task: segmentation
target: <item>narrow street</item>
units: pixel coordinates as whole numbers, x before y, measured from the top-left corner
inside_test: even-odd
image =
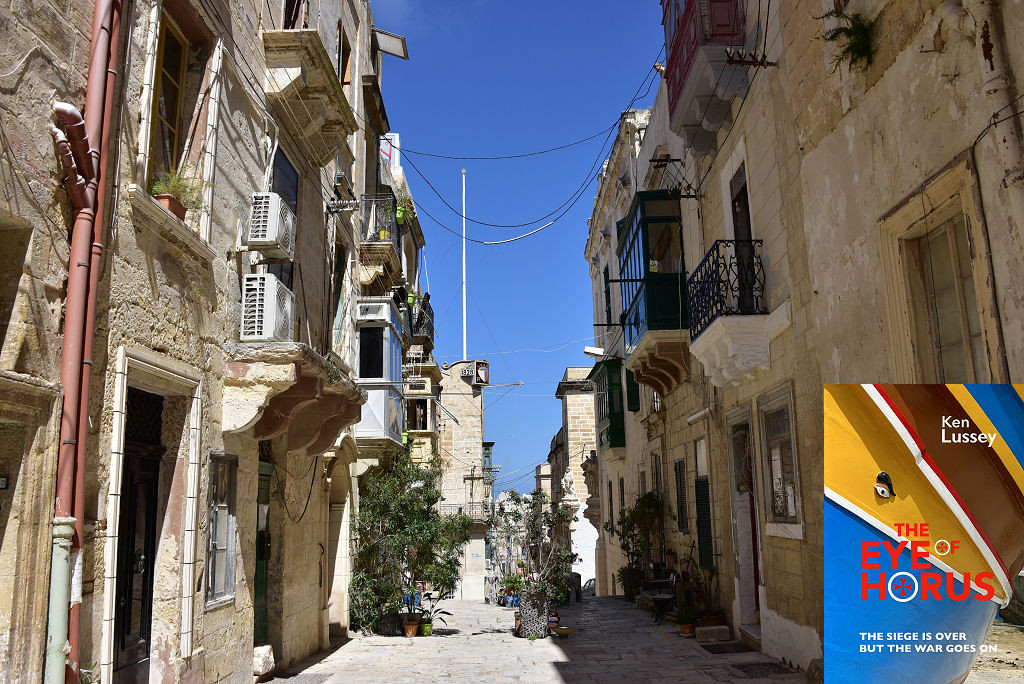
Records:
[[[757,683],[806,681],[805,675],[755,651],[713,654],[690,638],[680,637],[675,624],[654,625],[651,615],[618,598],[587,598],[584,603],[560,609],[562,626],[579,628],[572,636],[532,641],[513,637],[514,610],[474,601],[447,601],[443,605],[454,614],[446,625],[436,625],[433,637],[406,638],[357,635],[320,660],[310,660],[271,681],[286,684],[319,684],[329,682],[391,682],[399,678],[493,683],[592,682],[644,681],[653,683],[698,684],[709,682],[734,682]],[[710,650],[725,650],[736,642],[709,646]]]

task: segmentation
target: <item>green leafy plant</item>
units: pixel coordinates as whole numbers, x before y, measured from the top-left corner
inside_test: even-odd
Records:
[[[575,556],[566,543],[559,540],[558,532],[576,518],[571,508],[563,506],[551,507],[548,495],[540,488],[525,496],[510,490],[509,498],[501,504],[488,524],[494,528],[498,528],[500,537],[515,540],[515,546],[525,550],[520,609],[522,616],[521,633],[541,637],[546,634],[547,607],[553,601],[561,599],[569,589],[571,583],[572,565]]]
[[[398,187],[396,195],[396,215],[400,223],[403,223],[411,218],[415,210],[411,195],[406,186],[403,185]]]
[[[847,61],[852,69],[856,68],[861,72],[865,71],[871,66],[873,58],[873,22],[868,21],[860,13],[846,13],[837,9],[833,9],[816,18],[820,20],[836,20],[836,25],[826,30],[817,37],[822,41],[836,43],[837,50],[831,61],[833,72]]]
[[[204,208],[203,193],[208,184],[196,178],[198,164],[193,163],[180,170],[169,173],[162,173],[156,176],[152,182],[150,192],[154,195],[166,194],[175,197],[187,210],[197,212]]]
[[[436,506],[441,497],[442,464],[436,456],[426,464],[414,463],[406,449],[389,459],[380,458],[380,464],[368,470],[360,496],[360,511],[353,521],[353,536],[356,540],[353,575],[350,587],[350,615],[352,626],[366,632],[386,613],[400,612],[410,617],[418,617],[423,609],[414,604],[420,581],[442,594],[453,589],[459,580],[462,549],[468,541],[473,522],[467,515],[442,515]]]
[[[452,616],[451,612],[441,609],[438,605],[438,600],[433,600],[431,604],[422,610],[422,616],[420,620],[420,624],[432,624],[435,620],[447,625],[446,620],[441,616]]]
[[[524,586],[524,580],[522,576],[518,575],[506,575],[502,581],[502,586],[503,590],[511,591],[513,593],[517,593],[521,592]]]
[[[663,500],[658,492],[648,492],[637,499],[633,506],[621,510],[615,523],[606,522],[603,528],[615,536],[626,560],[626,565],[620,568],[616,574],[627,600],[632,600],[642,584],[647,569],[651,563],[651,552],[663,537]]]

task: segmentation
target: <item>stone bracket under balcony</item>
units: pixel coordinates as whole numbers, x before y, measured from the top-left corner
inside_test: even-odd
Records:
[[[637,381],[651,387],[664,397],[687,378],[689,374],[686,357],[688,353],[688,336],[686,331],[674,330],[647,330],[625,363],[626,368],[632,372]]]
[[[286,30],[266,30],[262,34],[268,73],[267,94],[278,110],[281,123],[304,148],[309,157],[320,166],[327,166],[339,153],[345,160],[351,160],[352,156],[345,137],[357,130],[355,118],[318,30],[314,29],[290,29]]]
[[[720,45],[702,45],[696,49],[690,71],[671,117],[671,126],[699,156],[711,155],[717,148],[718,130],[728,131],[733,124],[732,105],[734,99],[747,90],[749,81],[745,67],[727,64],[727,52],[730,48]]]
[[[288,451],[303,449],[310,455],[323,453],[333,447],[342,430],[359,421],[366,394],[349,376],[339,372],[325,359],[304,343],[244,343],[227,345],[222,406],[222,429],[225,433],[240,432],[251,429],[256,440],[271,439],[288,432]]]
[[[787,328],[791,321],[791,302],[787,300],[771,313],[758,315],[720,315],[695,339],[690,343],[690,350],[700,361],[714,386],[738,385],[741,380],[752,378],[755,369],[768,369],[770,365],[770,342]]]

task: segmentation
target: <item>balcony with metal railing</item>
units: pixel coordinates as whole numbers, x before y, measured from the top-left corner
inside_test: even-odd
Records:
[[[362,196],[360,204],[361,214],[361,282],[367,286],[380,276],[395,280],[401,277],[401,228],[396,217],[396,204],[394,195],[390,193],[384,194],[367,194]]]
[[[741,378],[751,377],[755,368],[767,368],[769,364],[769,344],[789,323],[789,300],[770,313],[766,293],[761,240],[719,240],[714,242],[699,264],[690,275],[687,282],[687,294],[691,319],[690,335],[691,339],[690,350],[701,362],[714,385],[737,384]]]
[[[487,520],[491,514],[491,508],[487,503],[481,502],[469,502],[461,504],[455,503],[450,504],[444,503],[440,504],[441,514],[454,515],[461,514],[470,516],[476,522],[483,522]]]
[[[427,293],[417,299],[413,307],[413,343],[422,344],[425,350],[429,352],[433,348],[435,332],[434,329],[434,314],[430,300],[430,295]]]
[[[731,102],[747,88],[748,78],[744,67],[728,64],[727,48],[744,46],[746,24],[743,0],[662,0],[667,56],[665,75],[669,101],[671,130],[686,140],[688,146],[701,155],[714,151],[718,129],[728,129],[732,123]]]

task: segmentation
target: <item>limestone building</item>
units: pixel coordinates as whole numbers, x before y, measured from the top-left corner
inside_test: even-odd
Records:
[[[356,429],[368,398],[387,381],[402,391],[401,369],[372,386],[360,372],[360,321],[355,305],[366,271],[400,264],[388,277],[415,283],[413,261],[423,235],[380,232],[375,203],[387,184],[380,139],[389,132],[379,84],[384,54],[406,57],[404,39],[376,28],[366,2],[217,5],[201,0],[160,0],[140,3],[97,3],[97,26],[109,22],[113,30],[85,34],[61,16],[93,17],[93,4],[36,3],[34,12],[0,13],[10,39],[0,49],[5,69],[0,108],[13,186],[0,200],[0,226],[7,243],[0,273],[0,384],[0,474],[9,486],[0,489],[0,678],[18,681],[65,670],[65,643],[70,678],[89,668],[103,680],[246,681],[268,668],[290,664],[327,645],[332,628],[344,629],[348,526],[341,521],[356,508],[360,463]]]
[[[562,540],[578,558],[572,569],[581,575],[583,583],[596,577],[595,551],[599,534],[593,522],[582,514],[589,498],[588,484],[584,478],[583,464],[596,447],[595,430],[595,404],[593,383],[588,379],[591,367],[568,367],[556,388],[555,396],[562,402],[561,426],[553,438],[547,461],[552,477],[550,497],[552,507],[569,506],[574,510],[576,519],[567,530],[561,530]]]
[[[441,382],[438,448],[444,463],[442,513],[469,515],[474,521],[469,542],[463,551],[461,580],[454,594],[454,599],[483,600],[487,594],[487,522],[490,515],[491,483],[488,459],[485,459],[483,390],[489,383],[487,361],[466,360],[443,365],[441,369]]]
[[[666,53],[662,82],[652,110],[625,112],[596,196],[586,250],[593,287],[595,343],[604,350],[594,374],[598,389],[598,454],[586,471],[596,484],[605,521],[653,485],[664,494],[666,541],[662,559],[666,566],[715,568],[721,581],[721,603],[735,636],[803,668],[822,653],[822,382],[1006,382],[1021,375],[1019,276],[1008,264],[1021,258],[1021,129],[1012,98],[1024,56],[1005,28],[1020,25],[1020,7],[1012,3],[855,1],[808,6],[797,2],[762,4],[732,0],[691,3],[663,0]],[[872,22],[869,64],[836,63],[840,46],[816,38],[841,18],[814,19],[831,9]],[[614,570],[624,562],[612,537],[598,541],[598,591],[616,593]]]

